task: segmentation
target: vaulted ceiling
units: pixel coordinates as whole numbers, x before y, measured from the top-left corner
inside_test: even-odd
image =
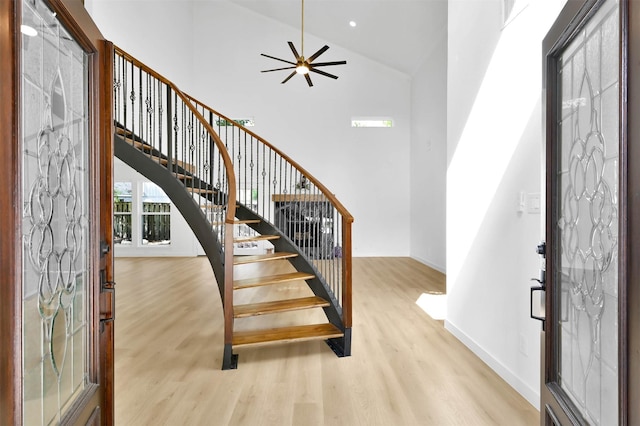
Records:
[[[434,43],[447,43],[443,36],[447,23],[447,0],[305,0],[304,26],[306,34],[310,34],[323,40],[330,45],[334,44],[355,52],[408,75],[412,75],[427,58]],[[294,27],[299,35],[301,23],[301,0],[228,0],[233,3],[275,20]],[[291,40],[298,46],[300,37]],[[350,26],[350,21],[356,22],[356,27]]]

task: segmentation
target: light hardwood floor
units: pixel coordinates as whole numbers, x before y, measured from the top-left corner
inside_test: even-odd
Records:
[[[409,258],[355,258],[353,276],[354,296],[352,357],[337,358],[324,342],[310,342],[239,350],[239,370],[220,371],[223,343],[221,302],[208,260],[201,258],[117,258],[116,263],[116,425],[386,425],[538,425],[540,413],[443,328],[443,323],[432,319],[414,303],[422,293],[439,293],[445,290],[443,275]],[[246,303],[256,300],[258,294],[279,299],[283,294],[294,296],[308,293],[303,283],[236,291],[237,298]],[[287,269],[286,260],[266,265],[236,266],[237,277],[250,276],[253,268]],[[266,317],[237,320],[238,328],[251,327],[261,320],[272,320]],[[295,321],[295,315],[309,315],[298,311],[277,324]],[[322,322],[323,313],[312,313]]]

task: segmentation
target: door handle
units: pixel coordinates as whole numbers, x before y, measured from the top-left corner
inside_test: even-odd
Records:
[[[530,289],[530,318],[542,321],[543,331],[545,327],[546,313],[545,305],[546,301],[546,272],[543,266],[540,271],[540,278],[532,278],[531,280],[539,283],[539,286],[532,286]],[[544,264],[546,256],[546,242],[542,242],[536,246],[536,253],[542,257],[542,266]]]
[[[540,321],[545,322],[546,318],[545,306],[546,290],[544,286],[532,286],[530,289],[530,317]]]

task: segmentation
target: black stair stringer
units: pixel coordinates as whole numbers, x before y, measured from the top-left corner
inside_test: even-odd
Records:
[[[180,212],[192,230],[202,246],[213,269],[220,293],[224,299],[224,274],[223,257],[221,245],[212,229],[212,225],[182,182],[172,175],[166,167],[153,160],[146,154],[134,147],[116,133],[114,139],[114,155],[163,189],[163,190]]]
[[[317,269],[306,255],[289,238],[286,234],[264,218],[251,210],[241,203],[237,203],[236,212],[236,217],[241,220],[254,219],[259,219],[260,223],[249,223],[247,225],[262,235],[279,235],[278,239],[268,241],[273,244],[276,252],[288,252],[297,253],[298,256],[287,259],[298,271],[312,274],[316,277],[306,281],[308,285],[315,295],[324,299],[330,302],[330,306],[324,307],[323,309],[327,318],[331,323],[344,332],[345,328],[342,318],[342,310],[337,300],[330,287]]]

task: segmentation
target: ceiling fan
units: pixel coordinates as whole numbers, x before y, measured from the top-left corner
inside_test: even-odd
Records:
[[[290,80],[296,74],[300,74],[304,75],[309,87],[313,86],[309,73],[312,72],[335,79],[339,77],[316,68],[320,67],[346,64],[346,61],[320,62],[312,62],[329,49],[329,45],[325,45],[308,58],[304,58],[304,0],[302,0],[301,39],[301,51],[299,55],[294,45],[290,40],[288,44],[295,58],[295,62],[290,61],[265,54],[260,55],[289,64],[291,66],[266,70],[260,72],[269,72],[285,70],[294,70],[281,83],[283,84]]]

